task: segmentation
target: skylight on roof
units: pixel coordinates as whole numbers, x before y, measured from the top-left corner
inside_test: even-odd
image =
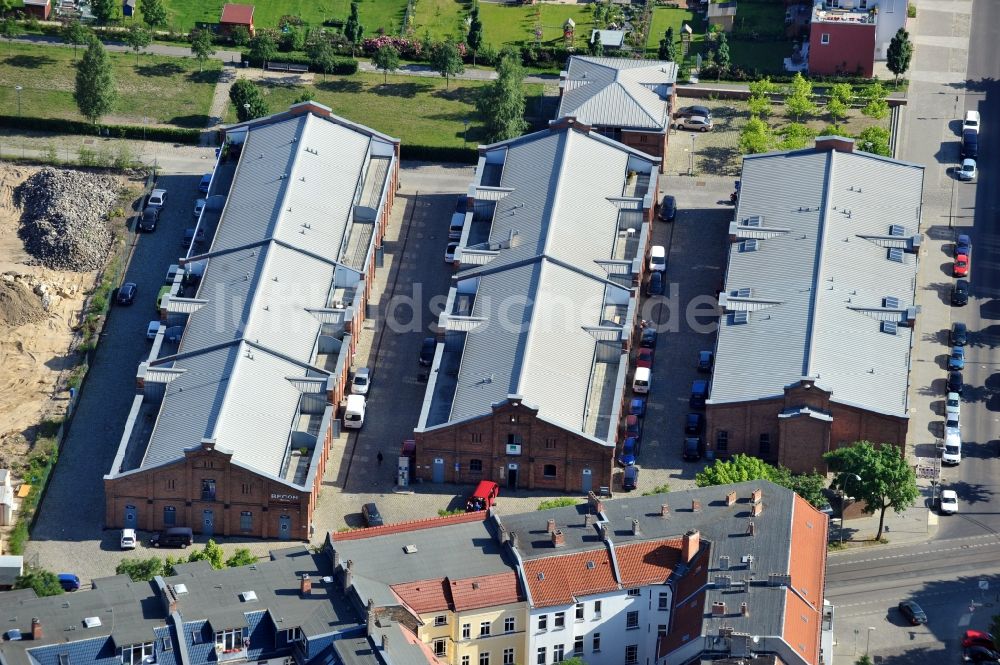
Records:
[[[902,249],[898,248],[890,248],[887,254],[887,258],[891,261],[903,263],[904,259],[904,253]]]
[[[90,628],[101,627],[102,623],[99,617],[93,616],[91,617],[86,617],[83,621],[85,627],[89,629]]]
[[[249,590],[251,591],[246,591],[239,594],[239,597],[242,602],[249,602],[256,601],[258,598],[254,590]]]
[[[738,325],[747,324],[749,320],[749,312],[745,311],[739,311],[733,312],[730,316],[730,321],[729,321],[731,325]]]
[[[892,224],[890,227],[889,234],[892,236],[902,237],[905,233],[904,227],[900,225]]]
[[[750,252],[758,250],[758,243],[757,239],[750,238],[743,241],[740,246],[740,252]]]
[[[186,585],[181,583],[182,584],[176,584],[173,588],[176,594],[184,594],[188,592]]]
[[[881,321],[881,332],[889,334],[896,335],[897,331],[897,323],[890,321]]]
[[[733,296],[740,298],[747,298],[751,297],[752,290],[748,286],[743,288],[739,288],[733,291]]]
[[[886,296],[883,300],[883,307],[890,309],[898,309],[900,304],[898,298],[890,296]]]
[[[762,216],[757,215],[746,218],[743,225],[751,227],[758,227],[758,228],[762,226]]]

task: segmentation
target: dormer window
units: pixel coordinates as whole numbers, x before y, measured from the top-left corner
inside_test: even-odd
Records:
[[[286,643],[293,643],[302,639],[301,628],[297,627],[286,629],[284,631],[285,639]]]
[[[750,252],[757,251],[758,247],[758,240],[751,238],[743,240],[740,244],[740,252]]]
[[[223,652],[230,652],[239,650],[243,648],[243,638],[242,629],[226,629],[228,630],[217,631],[215,635],[216,651],[220,650]]]
[[[153,662],[154,651],[152,642],[135,644],[122,647],[120,655],[122,665],[140,665],[144,662]]]

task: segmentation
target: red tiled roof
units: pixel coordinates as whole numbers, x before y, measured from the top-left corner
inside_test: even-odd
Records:
[[[679,539],[672,539],[642,542],[616,546],[616,555],[622,584],[627,587],[632,587],[665,582],[670,576],[680,559],[680,551],[683,541]]]
[[[691,561],[691,570],[680,579],[676,586],[675,605],[672,618],[672,628],[665,639],[661,641],[657,658],[660,658],[698,637],[702,634],[702,626],[705,614],[705,586],[708,580],[707,549],[703,551]]]
[[[436,517],[397,523],[376,527],[358,529],[342,532],[330,533],[331,542],[340,542],[414,531],[485,520],[488,514],[488,510],[469,513],[463,513],[441,517]]]
[[[521,590],[516,574],[512,572],[508,572],[459,580],[450,580],[450,592],[455,612],[513,603],[522,600]]]
[[[791,587],[787,592],[783,638],[786,643],[808,663],[819,663],[820,636],[823,606],[822,601],[825,584],[825,575],[828,526],[828,517],[796,494],[793,500],[791,544],[794,555],[790,557],[789,572],[791,579]]]
[[[610,560],[607,550],[603,549],[560,556],[553,556],[524,562],[525,575],[534,605],[540,607],[572,603],[575,596],[604,592],[617,589],[618,585],[614,577]],[[587,566],[589,562],[593,562],[593,568]]]
[[[253,21],[254,5],[233,4],[226,3],[223,8],[220,23],[224,23],[244,25],[251,25]]]
[[[450,606],[447,580],[442,578],[393,585],[390,587],[399,598],[416,613],[420,614],[431,612],[448,610]]]

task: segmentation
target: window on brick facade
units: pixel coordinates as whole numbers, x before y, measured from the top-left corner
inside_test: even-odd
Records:
[[[556,449],[556,438],[552,437],[547,437],[544,442],[545,448],[548,449]]]
[[[576,636],[574,639],[574,645],[573,652],[574,656],[582,656],[584,649],[584,636]]]
[[[640,137],[640,142],[642,143],[646,143],[647,141],[647,137],[645,134],[641,134]]]
[[[546,464],[543,468],[543,473],[544,477],[549,478],[555,478],[557,474],[556,465],[552,464]]]
[[[765,433],[760,435],[759,440],[759,455],[764,458],[770,454],[771,443],[770,438],[770,434]]]
[[[253,493],[253,487],[251,483],[242,483],[242,494],[247,495]]]
[[[489,636],[491,633],[491,621],[484,621],[480,625],[479,637]]]
[[[625,661],[626,665],[633,665],[638,662],[638,645],[627,645],[625,649]]]
[[[482,433],[471,433],[471,442],[476,443],[482,443]]]
[[[478,459],[471,459],[469,463],[469,468],[471,472],[481,472],[483,464],[482,465],[482,460]]]
[[[639,626],[639,611],[629,611],[626,616],[626,629],[637,629]]]
[[[240,530],[245,532],[249,532],[253,530],[253,525],[252,512],[248,511],[242,511],[240,514]]]
[[[171,490],[177,489],[176,488],[176,480],[174,479],[166,479],[165,482],[166,489]]]
[[[515,631],[515,617],[506,617],[504,620],[504,630],[507,634]]]
[[[517,434],[508,434],[507,439],[507,446],[513,445],[517,445],[518,446],[522,445],[522,439],[521,435]]]
[[[479,665],[489,665],[490,661],[490,656],[489,652],[483,652],[479,654]]]
[[[721,430],[716,433],[716,447],[718,452],[728,452],[728,431]]]
[[[163,518],[164,526],[168,527],[176,525],[176,508],[172,506],[165,506],[163,510]]]
[[[442,639],[437,639],[433,641],[434,654],[437,656],[446,656],[446,640]]]
[[[669,594],[665,592],[661,592],[658,596],[658,610],[662,611],[668,609],[668,604]]]
[[[554,616],[554,628],[559,629],[563,628],[565,624],[565,612],[557,612]]]
[[[830,34],[828,33],[822,33],[821,36],[821,44],[826,45],[830,43]]]
[[[461,631],[461,639],[470,639],[471,635],[471,624],[466,623],[462,624]]]
[[[537,665],[546,665],[547,659],[547,647],[538,647],[537,652],[537,657],[536,661]]]
[[[201,499],[204,501],[214,501],[216,498],[216,484],[214,479],[202,479],[201,484]]]
[[[515,650],[512,648],[506,648],[503,652],[503,665],[514,665],[515,661]]]
[[[599,632],[595,632],[592,637],[592,651],[596,653],[601,651],[601,635]]]
[[[561,644],[558,644],[553,646],[553,652],[552,663],[559,663],[564,660],[565,650],[565,645]]]
[[[548,619],[548,615],[543,614],[538,617],[538,630],[542,631],[547,630]]]

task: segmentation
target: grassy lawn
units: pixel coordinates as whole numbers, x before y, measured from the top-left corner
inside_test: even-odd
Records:
[[[331,76],[327,81],[317,78],[315,84],[303,86],[269,85],[264,87],[272,111],[284,110],[297,98],[307,93],[315,100],[331,107],[335,113],[359,122],[400,139],[407,144],[448,147],[464,147],[464,120],[469,119],[468,138],[470,147],[484,139],[474,103],[477,93],[484,83],[477,81],[452,81],[447,90],[443,79],[390,75],[386,84],[381,74],[359,74],[343,77]],[[526,85],[529,115],[537,108],[542,92],[542,85]],[[235,120],[235,113],[229,107],[226,117],[227,123]]]
[[[349,13],[350,0],[271,0],[263,3],[255,3],[254,22],[257,27],[277,27],[280,18],[285,15],[299,16],[308,25],[319,26],[325,20],[332,18],[346,19]],[[406,8],[406,0],[359,0],[359,14],[367,35],[375,34],[380,27],[393,34],[398,34]],[[177,29],[188,30],[198,22],[217,23],[225,0],[165,0],[170,25]]]
[[[548,45],[562,45],[563,37],[563,26],[567,18],[572,18],[576,24],[575,37],[576,46],[581,48],[585,47],[593,27],[590,5],[541,4],[533,6],[524,5],[520,6],[483,3],[480,6],[480,15],[484,25],[484,34],[486,41],[498,47],[504,44],[527,44],[535,41],[535,25],[540,23],[542,27],[542,43]]]
[[[465,20],[472,0],[419,0],[415,6],[414,26],[414,37],[421,38],[426,34],[433,40],[438,41],[450,38],[460,41],[464,41],[468,30]],[[484,30],[488,33],[489,27],[484,25]]]
[[[193,59],[141,55],[138,68],[134,54],[109,53],[115,72],[118,90],[118,101],[107,122],[142,125],[144,115],[151,124],[168,124],[189,128],[203,128],[207,122],[215,84],[221,68],[220,61],[207,61],[204,73],[198,73],[198,63]],[[76,69],[73,65],[73,49],[15,43],[0,46],[0,113],[13,115],[17,114],[17,100],[14,85],[24,86],[21,95],[22,115],[27,116],[81,120],[73,96]]]
[[[729,41],[732,62],[748,69],[756,69],[762,72],[783,72],[783,59],[792,55],[792,44],[786,41],[774,42],[763,42]]]
[[[653,11],[652,21],[647,43],[647,54],[655,57],[658,51],[660,41],[668,28],[673,27],[675,38],[678,42],[678,50],[682,24],[686,23],[690,24],[693,30],[692,39],[696,44],[704,39],[704,25],[700,14],[696,16],[693,12],[686,9],[676,8],[657,7]]]

